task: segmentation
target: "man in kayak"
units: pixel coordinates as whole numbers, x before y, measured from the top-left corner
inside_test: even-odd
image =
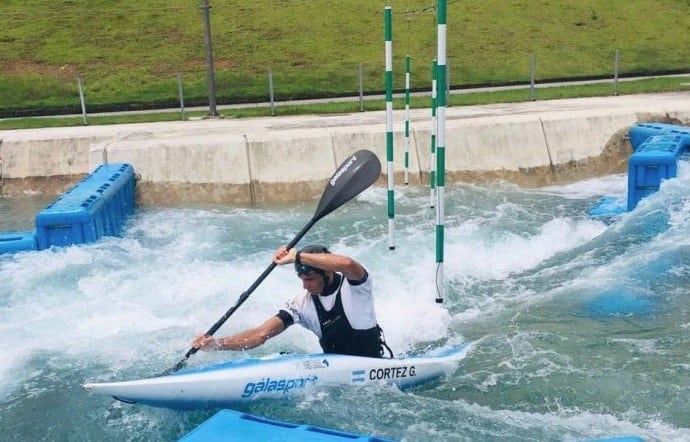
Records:
[[[301,280],[305,292],[288,301],[286,307],[257,327],[245,331],[232,336],[217,338],[201,334],[192,341],[192,347],[204,350],[243,350],[257,347],[270,338],[281,333],[294,323],[298,323],[316,334],[324,352],[382,358],[384,346],[392,358],[392,353],[385,342],[382,331],[377,322],[374,306],[371,278],[365,268],[355,260],[346,256],[330,253],[326,247],[319,245],[310,245],[298,250],[282,246],[273,254],[273,262],[278,265],[294,264],[297,275]]]

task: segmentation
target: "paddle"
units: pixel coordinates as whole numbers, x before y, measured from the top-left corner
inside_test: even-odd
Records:
[[[287,246],[288,249],[293,248],[299,241],[316,222],[347,202],[373,184],[379,176],[381,171],[381,165],[376,155],[367,150],[360,150],[352,155],[341,164],[330,179],[326,187],[312,218]],[[277,265],[272,262],[246,291],[241,294],[238,301],[205,333],[209,336],[213,335],[238,308],[246,301],[251,294],[272,271]],[[198,348],[190,348],[182,359],[174,366],[165,371],[162,375],[170,374],[184,367],[189,357],[197,352]]]

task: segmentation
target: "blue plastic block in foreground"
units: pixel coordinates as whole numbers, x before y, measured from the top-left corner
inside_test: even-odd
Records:
[[[244,442],[257,441],[266,442],[270,441],[283,442],[325,442],[344,441],[393,442],[392,440],[379,438],[374,436],[361,435],[306,425],[298,425],[285,422],[267,419],[252,415],[228,410],[222,410],[179,440],[181,442],[222,442],[239,441]]]

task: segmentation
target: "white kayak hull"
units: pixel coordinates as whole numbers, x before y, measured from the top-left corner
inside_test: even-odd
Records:
[[[212,407],[222,407],[258,399],[273,399],[288,398],[326,387],[355,385],[364,386],[371,384],[391,384],[403,389],[412,387],[452,373],[457,367],[457,363],[470,351],[470,344],[455,347],[419,356],[400,359],[381,359],[332,354],[283,355],[275,357],[228,362],[198,368],[182,370],[170,375],[129,381],[102,383],[88,383],[83,386],[90,391],[129,403],[136,403],[159,407],[189,409]]]

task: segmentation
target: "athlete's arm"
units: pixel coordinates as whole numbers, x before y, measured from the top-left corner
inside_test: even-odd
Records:
[[[353,259],[347,256],[330,253],[312,253],[302,252],[300,255],[300,261],[304,264],[331,272],[341,272],[349,281],[360,281],[364,279],[367,274],[365,268],[359,263]],[[274,255],[273,260],[276,264],[283,265],[295,262],[295,257],[298,250],[294,249],[286,250],[283,245]]]
[[[270,338],[279,334],[285,330],[284,321],[277,316],[273,316],[259,326],[239,333],[234,335],[220,338],[216,338],[202,334],[197,336],[192,342],[191,346],[205,351],[220,350],[244,350],[254,348],[263,344]]]

